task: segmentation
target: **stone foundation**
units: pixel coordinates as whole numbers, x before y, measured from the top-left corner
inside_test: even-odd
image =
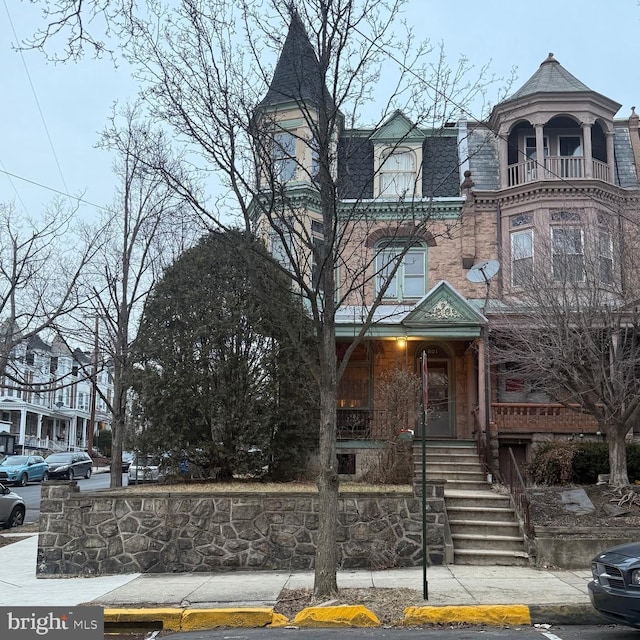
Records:
[[[44,482],[42,492],[37,571],[39,577],[91,576],[132,573],[217,572],[229,570],[310,570],[314,565],[319,512],[318,495],[310,493],[250,494],[230,493],[181,492],[179,488],[167,488],[166,492],[136,492],[135,487],[90,493],[80,492],[76,482]],[[402,494],[375,492],[340,494],[337,538],[338,564],[341,569],[376,569],[422,565],[422,522],[421,499],[411,493]],[[428,564],[444,564],[444,533],[445,527],[444,484],[430,481],[427,486],[426,511],[427,526],[426,539]]]

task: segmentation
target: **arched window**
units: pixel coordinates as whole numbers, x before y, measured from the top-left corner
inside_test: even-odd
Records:
[[[399,148],[391,151],[384,155],[384,158],[380,168],[380,196],[387,196],[413,194],[415,190],[416,174],[416,161],[415,154],[407,149]]]

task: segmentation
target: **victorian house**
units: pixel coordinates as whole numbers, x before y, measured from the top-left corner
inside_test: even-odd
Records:
[[[17,344],[12,351],[6,376],[0,379],[0,426],[3,433],[11,434],[15,451],[45,452],[87,449],[90,430],[94,436],[100,429],[110,429],[111,419],[107,404],[112,398],[112,378],[107,368],[100,367],[93,381],[94,358],[78,349],[72,351],[63,343],[55,338],[50,345],[36,336]]]
[[[584,85],[551,54],[514,94],[494,107],[488,122],[458,120],[436,130],[416,126],[406,114],[397,111],[376,128],[349,129],[341,125],[334,141],[340,203],[337,216],[344,215],[345,262],[336,270],[337,285],[368,268],[369,276],[358,291],[342,298],[336,319],[336,351],[339,360],[363,325],[376,294],[383,294],[374,322],[350,358],[337,395],[339,471],[357,477],[365,467],[369,453],[388,427],[389,414],[379,386],[387,371],[401,369],[419,376],[422,353],[427,353],[428,421],[426,432],[428,440],[473,441],[480,434],[493,452],[495,466],[509,447],[524,461],[536,441],[596,433],[594,420],[545,400],[488,360],[487,338],[496,310],[522,283],[523,274],[535,263],[537,238],[549,235],[580,257],[588,240],[580,222],[589,219],[598,230],[603,264],[615,259],[601,214],[614,203],[619,216],[636,216],[639,197],[640,141],[637,115],[615,118],[621,105]],[[266,113],[274,125],[272,171],[280,177],[288,193],[302,203],[313,203],[315,156],[308,118],[299,105],[318,100],[318,84],[312,76],[318,64],[303,27],[294,15],[270,88],[259,108],[262,119]],[[417,413],[410,407],[394,428],[420,436],[421,425]],[[308,204],[308,234],[323,243],[323,229],[317,206]],[[272,252],[281,257],[282,235],[272,239]],[[416,232],[416,220],[430,221]],[[359,206],[363,216],[351,215]]]

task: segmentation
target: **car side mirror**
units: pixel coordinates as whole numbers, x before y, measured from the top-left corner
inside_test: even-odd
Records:
[[[3,485],[0,485],[1,489],[1,494],[4,495],[5,495],[11,492],[11,490],[10,488]]]

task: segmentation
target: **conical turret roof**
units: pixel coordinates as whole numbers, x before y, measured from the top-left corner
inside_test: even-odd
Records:
[[[316,106],[322,103],[321,75],[319,63],[304,26],[297,12],[292,11],[289,29],[284,45],[275,69],[274,75],[265,98],[261,101],[261,106],[272,106],[291,102],[302,103],[307,102]],[[331,103],[328,92],[324,86],[324,99],[327,103]]]
[[[554,57],[553,53],[549,53],[548,57],[542,62],[539,68],[520,89],[507,99],[508,101],[517,99],[537,93],[583,92],[589,92],[592,90],[565,69]]]

